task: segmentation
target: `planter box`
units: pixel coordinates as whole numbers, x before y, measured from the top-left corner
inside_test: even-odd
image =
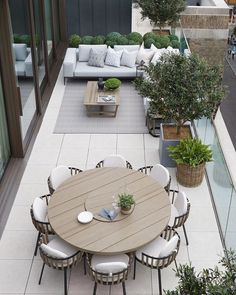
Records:
[[[161,164],[166,167],[176,167],[176,162],[170,158],[168,149],[167,149],[169,145],[176,146],[180,141],[180,139],[165,139],[164,137],[163,126],[167,125],[171,126],[175,126],[176,125],[171,123],[169,124],[165,123],[160,125],[160,135],[159,150],[160,164]],[[192,128],[190,124],[185,124],[185,126],[189,126],[192,138],[194,137],[194,133]]]

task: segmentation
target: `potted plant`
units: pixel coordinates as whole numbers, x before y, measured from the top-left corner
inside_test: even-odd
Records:
[[[121,83],[121,81],[119,79],[115,78],[110,78],[106,80],[105,83],[105,88],[107,88],[109,90],[114,90],[120,87]]]
[[[191,129],[185,127],[186,123],[204,117],[211,118],[219,105],[225,94],[224,88],[222,84],[222,72],[219,66],[208,64],[205,59],[201,58],[194,53],[189,56],[171,53],[169,54],[162,54],[159,61],[155,65],[151,64],[145,70],[147,78],[140,77],[135,81],[136,87],[141,95],[150,99],[150,107],[149,111],[154,114],[158,114],[162,117],[164,121],[168,121],[172,120],[174,124],[165,126],[161,124],[160,137],[160,142],[159,151],[161,164],[170,167],[175,166],[175,162],[169,157],[169,153],[167,149],[168,145],[175,145],[179,143],[180,139],[191,137]]]
[[[126,214],[130,214],[132,211],[132,207],[135,203],[134,199],[132,194],[123,193],[119,193],[121,194],[118,194],[119,201],[118,202],[118,207],[122,208],[121,209],[121,213]]]
[[[174,23],[179,20],[180,16],[180,13],[185,10],[186,5],[186,1],[184,0],[171,0],[167,1],[159,0],[138,0],[137,2],[141,10],[142,19],[149,18],[151,23],[152,24],[159,27],[160,31],[161,32],[162,32],[162,28],[166,25],[170,25]]]
[[[189,187],[194,187],[200,185],[202,181],[204,174],[205,163],[211,161],[212,161],[212,151],[209,146],[202,143],[200,139],[195,138],[191,139],[189,138],[187,139],[181,140],[179,144],[175,146],[169,146],[168,149],[170,153],[170,157],[177,163],[177,171],[176,176],[177,180],[181,185]]]

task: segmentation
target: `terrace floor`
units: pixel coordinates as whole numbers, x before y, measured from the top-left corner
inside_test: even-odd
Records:
[[[114,153],[122,154],[127,160],[131,162],[134,168],[157,163],[159,161],[158,154],[158,139],[145,134],[53,134],[55,124],[65,89],[61,72],[59,77],[25,171],[13,206],[0,242],[0,294],[12,294],[19,295],[26,294],[63,295],[63,272],[46,267],[41,286],[37,285],[42,264],[40,256],[33,256],[37,233],[32,224],[29,211],[34,198],[48,192],[47,183],[47,178],[52,168],[59,164],[70,165],[84,169],[94,168],[96,163],[109,154]],[[222,246],[207,185],[204,179],[202,185],[196,188],[184,188],[178,185],[175,179],[175,169],[171,168],[170,172],[172,176],[172,188],[185,190],[192,205],[186,227],[189,239],[189,247],[186,246],[183,233],[180,229],[181,243],[180,251],[177,257],[177,263],[191,263],[198,271],[205,267],[212,267],[217,264],[219,257],[223,252]],[[134,282],[131,273],[127,282],[127,294],[144,295],[158,294],[157,272],[138,264],[136,280]],[[72,270],[69,277],[69,294],[78,294],[83,295],[92,294],[93,283],[89,276],[83,276],[83,267],[80,263],[77,268]],[[163,289],[173,288],[178,283],[173,271],[174,264],[162,271]],[[98,286],[97,294],[109,294],[109,288]],[[112,287],[112,294],[122,294],[122,286]]]

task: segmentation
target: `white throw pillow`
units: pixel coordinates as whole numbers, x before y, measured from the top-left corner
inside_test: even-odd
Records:
[[[169,256],[176,248],[178,241],[179,238],[178,237],[176,233],[166,244],[162,250],[160,252],[159,257],[158,255],[159,258]]]
[[[148,65],[153,56],[155,52],[154,51],[150,49],[146,49],[142,46],[141,46],[138,52],[136,60],[136,64],[137,62],[139,65],[142,60],[144,61],[146,65]]]
[[[164,49],[157,49],[157,50],[154,55],[150,62],[155,65],[157,62],[158,61],[159,61],[162,54],[165,53],[166,50]]]
[[[120,62],[121,56],[123,52],[123,50],[116,51],[110,47],[108,47],[107,56],[106,54],[105,64],[108,65],[116,67],[120,67]]]
[[[180,54],[180,52],[178,48],[173,48],[170,46],[169,45],[166,49],[167,54],[168,53],[171,53]]]
[[[132,68],[135,66],[137,54],[138,54],[138,51],[127,51],[125,48],[124,50],[121,58],[120,65],[126,66]]]
[[[95,271],[102,273],[108,273],[110,274],[120,272],[127,268],[127,264],[123,262],[103,262],[105,263],[100,263],[95,266]]]
[[[154,52],[158,52],[159,49],[153,44],[152,43],[150,49],[154,51]]]
[[[46,222],[47,220],[47,218],[48,208],[46,203],[45,200],[42,199],[38,197],[36,197],[33,203],[32,208],[35,219],[40,222]]]

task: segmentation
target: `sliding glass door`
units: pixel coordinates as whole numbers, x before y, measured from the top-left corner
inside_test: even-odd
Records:
[[[1,74],[0,77],[0,180],[2,177],[7,164],[10,157],[10,148],[8,136],[8,131],[6,119],[5,109],[3,92],[1,78]]]

